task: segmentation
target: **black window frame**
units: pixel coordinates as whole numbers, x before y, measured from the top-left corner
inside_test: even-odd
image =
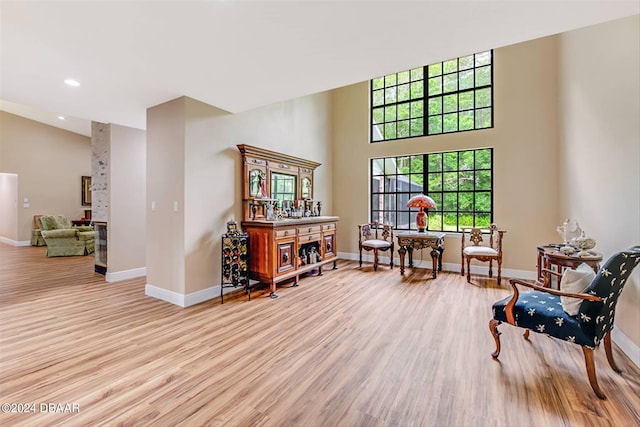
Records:
[[[432,64],[379,77],[371,80],[369,86],[369,142],[375,143],[421,137],[494,128],[495,123],[494,104],[494,63],[493,50],[488,50]],[[430,81],[436,82],[440,78],[440,93],[429,94]],[[461,88],[461,76],[470,74],[472,83]],[[447,78],[451,81],[455,81],[455,88],[445,92],[444,85]],[[451,123],[455,116],[455,129],[445,129],[445,123]],[[485,79],[488,75],[489,82],[476,85],[478,77]],[[436,131],[431,128],[436,123],[440,118],[440,130]],[[488,63],[482,62],[483,55],[488,55]],[[488,68],[488,74],[479,72]],[[472,118],[473,127],[467,126]],[[470,56],[473,66],[468,66]],[[480,122],[480,119],[488,120],[489,125],[484,121]],[[377,134],[381,134],[381,139],[376,139]],[[461,119],[465,127],[461,130]],[[385,137],[388,133],[396,136]],[[439,66],[441,73],[436,73]],[[479,98],[482,104],[478,107]],[[445,106],[445,97],[448,101]],[[439,100],[439,113],[437,106]],[[451,109],[454,104],[456,109]]]
[[[370,220],[392,225],[395,230],[416,230],[416,215],[419,210],[406,207],[406,203],[410,197],[423,193],[433,198],[436,203],[436,208],[428,210],[428,231],[461,232],[462,227],[478,226],[482,227],[489,226],[494,220],[494,151],[492,147],[402,155],[370,159],[369,172],[370,183],[369,214]],[[457,168],[445,168],[445,155],[452,159],[455,154]],[[455,215],[455,227],[445,227],[445,214],[451,218]],[[473,167],[469,168],[468,157],[465,164],[463,156],[469,156],[468,152],[473,154]],[[446,187],[445,174],[449,175],[449,182],[455,182],[455,189]],[[422,170],[411,161],[416,158],[422,158]],[[439,168],[430,162],[430,157],[436,160],[441,157]],[[477,207],[488,202],[490,207],[488,210]],[[441,174],[439,190],[437,183],[437,174]],[[455,209],[449,208],[455,196]],[[471,202],[471,209],[466,208]],[[418,185],[421,179],[423,186]],[[407,168],[406,172],[399,170]]]

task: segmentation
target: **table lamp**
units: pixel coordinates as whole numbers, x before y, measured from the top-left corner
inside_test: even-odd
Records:
[[[425,232],[427,225],[427,221],[428,217],[424,210],[425,209],[435,208],[436,205],[433,199],[423,194],[421,194],[413,197],[408,201],[406,206],[410,208],[418,208],[420,209],[416,217],[416,221],[418,232]]]

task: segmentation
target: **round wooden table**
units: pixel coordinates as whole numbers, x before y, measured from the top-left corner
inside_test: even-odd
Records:
[[[600,267],[600,263],[603,259],[602,254],[591,252],[589,256],[583,256],[571,255],[564,254],[559,251],[560,245],[537,246],[537,259],[538,257],[537,268],[538,282],[543,283],[545,287],[550,287],[552,282],[551,278],[549,274],[543,274],[542,268],[553,270],[552,265],[556,266],[555,271],[561,274],[564,268],[570,268],[574,269],[581,264],[585,263],[592,267],[597,274]],[[558,289],[560,280],[558,278]]]

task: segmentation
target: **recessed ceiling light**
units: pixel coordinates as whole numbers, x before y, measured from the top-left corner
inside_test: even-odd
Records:
[[[75,87],[79,87],[80,85],[81,84],[77,81],[73,79],[68,79],[64,80],[64,83],[70,86]]]
[[[58,118],[60,120],[65,120],[65,117],[61,115],[59,115]]]

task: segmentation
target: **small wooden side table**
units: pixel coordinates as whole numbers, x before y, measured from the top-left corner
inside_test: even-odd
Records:
[[[406,251],[409,253],[409,267],[413,267],[413,249],[431,248],[430,254],[432,258],[432,276],[435,280],[437,276],[437,271],[442,271],[442,254],[444,250],[444,241],[445,233],[408,231],[410,232],[400,232],[396,233],[399,250],[398,251],[400,258],[400,275],[404,274],[405,258]]]
[[[601,254],[597,253],[591,253],[594,255],[586,256],[568,255],[564,254],[559,251],[559,245],[537,246],[537,272],[538,282],[542,283],[546,287],[551,287],[552,279],[549,275],[544,275],[542,268],[551,269],[554,264],[558,273],[562,273],[563,268],[569,268],[574,269],[581,264],[585,263],[592,267],[597,274],[600,267],[600,263],[603,258]],[[559,287],[560,281],[558,278],[557,282]]]

